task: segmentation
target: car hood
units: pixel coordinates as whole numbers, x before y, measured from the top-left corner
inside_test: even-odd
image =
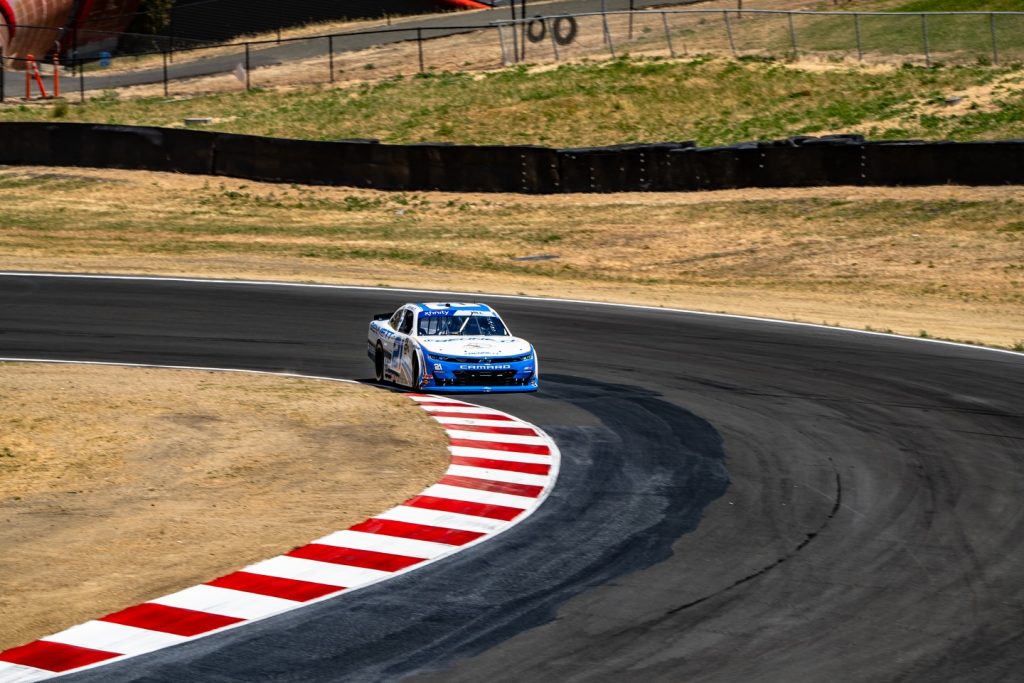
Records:
[[[529,353],[532,347],[527,341],[516,337],[471,336],[439,336],[419,338],[419,342],[425,350],[431,353],[456,357],[479,357],[484,358],[523,355]]]

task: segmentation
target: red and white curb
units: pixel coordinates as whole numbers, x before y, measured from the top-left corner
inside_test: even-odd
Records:
[[[37,681],[113,662],[188,641],[311,604],[411,571],[481,542],[521,522],[540,506],[555,484],[559,466],[559,451],[552,439],[539,428],[503,412],[440,396],[411,394],[411,398],[446,428],[452,460],[444,477],[417,496],[373,518],[342,531],[335,532],[292,551],[202,584],[143,603],[0,653],[0,683]]]

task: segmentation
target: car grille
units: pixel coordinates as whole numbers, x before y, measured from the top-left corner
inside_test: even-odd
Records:
[[[436,360],[453,363],[468,364],[500,364],[526,361],[532,359],[532,354],[528,354],[510,357],[484,358],[478,357],[460,357],[429,354],[431,359]]]
[[[517,380],[515,370],[496,371],[463,370],[453,372],[455,380],[450,382],[450,386],[514,386],[527,384],[528,378]]]

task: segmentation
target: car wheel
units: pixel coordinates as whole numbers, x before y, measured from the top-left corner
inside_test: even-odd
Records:
[[[378,383],[384,383],[384,355],[382,347],[378,342],[376,348],[374,358],[374,362],[375,378]]]
[[[421,387],[421,383],[418,359],[414,352],[412,362],[412,374],[410,384],[410,388],[415,391],[419,390]]]

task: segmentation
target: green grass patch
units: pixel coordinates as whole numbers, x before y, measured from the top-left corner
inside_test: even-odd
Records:
[[[873,120],[899,118],[900,126],[887,128],[886,136],[962,139],[1008,138],[1024,136],[1024,93],[1007,91],[993,106],[957,117],[919,117],[919,103],[1003,77],[1012,69],[978,66],[925,69],[909,68],[880,73],[851,68],[811,72],[764,60],[701,59],[677,62],[623,58],[604,63],[571,65],[536,72],[520,67],[491,72],[481,77],[450,73],[430,74],[421,78],[399,78],[341,89],[316,88],[290,92],[258,92],[204,96],[186,100],[104,98],[69,107],[62,120],[90,122],[172,126],[191,116],[223,117],[229,119],[209,128],[228,132],[308,139],[374,138],[393,143],[441,141],[469,144],[538,144],[570,146],[694,139],[701,145],[725,144],[748,139],[768,139],[840,129],[870,133]],[[52,120],[47,108],[0,108],[0,121]],[[354,199],[348,210],[366,210]]]
[[[890,10],[901,12],[958,12],[981,11],[1024,12],[1024,0],[913,0],[901,4]]]
[[[901,3],[884,2],[848,4],[826,9],[850,12],[886,12],[886,16],[862,14],[857,18],[840,16],[799,18],[797,35],[801,50],[808,52],[840,52],[857,57],[857,31],[860,31],[860,51],[868,58],[881,55],[890,60],[902,56],[911,61],[923,61],[926,43],[931,62],[974,63],[986,64],[998,59],[1001,63],[1018,62],[1024,59],[1024,16],[1000,15],[992,17],[976,14],[927,16],[923,22],[920,13],[945,12],[1024,12],[1024,0],[915,0]]]

